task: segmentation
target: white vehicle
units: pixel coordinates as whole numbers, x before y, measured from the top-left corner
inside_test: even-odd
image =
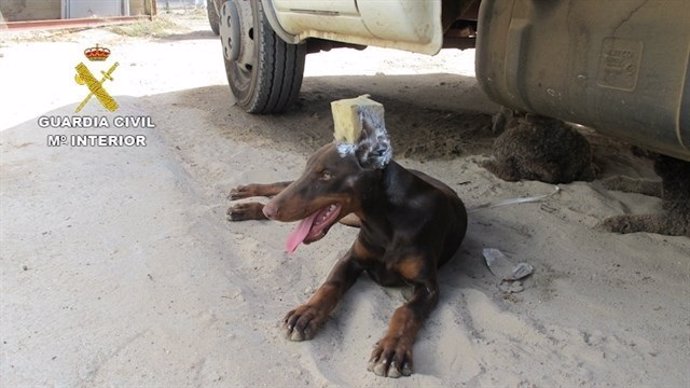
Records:
[[[301,85],[305,54],[338,47],[363,48],[370,45],[433,55],[445,47],[464,48],[476,47],[476,72],[479,83],[491,99],[511,109],[548,116],[592,127],[608,135],[616,136],[661,153],[690,161],[690,8],[686,1],[472,0],[207,0],[211,28],[220,35],[228,81],[239,106],[251,113],[275,113],[283,111],[296,99]]]
[[[442,21],[442,0],[358,0],[230,0],[209,0],[208,10],[211,27],[220,34],[229,84],[240,106],[251,113],[273,113],[282,111],[295,100],[301,85],[305,54],[344,46],[362,49],[368,45],[394,48],[432,55],[438,53],[441,48],[453,44],[463,48],[474,47],[473,28],[476,24],[477,1],[456,1],[452,13],[458,15],[465,13],[466,24],[457,23],[444,42],[444,31],[449,30],[454,20]],[[466,38],[459,38],[464,33]]]

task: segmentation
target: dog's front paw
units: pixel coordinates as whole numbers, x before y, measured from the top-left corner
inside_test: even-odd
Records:
[[[302,341],[312,339],[318,329],[327,318],[327,314],[324,313],[317,307],[309,305],[301,305],[287,314],[284,319],[283,326],[287,338],[292,341]]]
[[[403,336],[386,336],[378,342],[375,346],[369,361],[368,370],[380,376],[395,378],[402,376],[409,376],[413,373],[412,366],[412,340],[407,339]]]
[[[233,188],[228,195],[229,200],[235,200],[247,198],[252,197],[257,195],[256,185],[252,184],[244,185]]]
[[[267,219],[263,213],[263,204],[256,202],[250,203],[242,203],[231,206],[227,211],[227,216],[229,221],[261,220]]]

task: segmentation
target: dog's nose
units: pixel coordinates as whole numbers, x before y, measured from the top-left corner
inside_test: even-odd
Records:
[[[271,202],[270,202],[263,206],[263,214],[269,219],[274,219],[277,217],[278,209],[276,205]]]

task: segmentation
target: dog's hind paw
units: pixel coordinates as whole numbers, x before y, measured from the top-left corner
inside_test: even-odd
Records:
[[[249,203],[242,203],[231,206],[227,211],[227,217],[229,221],[261,220],[265,220],[267,218],[263,213],[263,204],[256,202]]]

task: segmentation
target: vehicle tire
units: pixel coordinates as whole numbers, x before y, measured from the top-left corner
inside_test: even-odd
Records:
[[[306,51],[306,44],[289,44],[282,40],[272,29],[266,17],[260,0],[229,0],[223,3],[220,12],[220,30],[225,66],[229,85],[238,105],[248,112],[264,114],[281,112],[296,100],[302,81]]]
[[[219,23],[220,19],[218,13],[214,4],[214,0],[206,0],[207,6],[207,15],[209,23],[211,29],[215,35],[219,35]]]

